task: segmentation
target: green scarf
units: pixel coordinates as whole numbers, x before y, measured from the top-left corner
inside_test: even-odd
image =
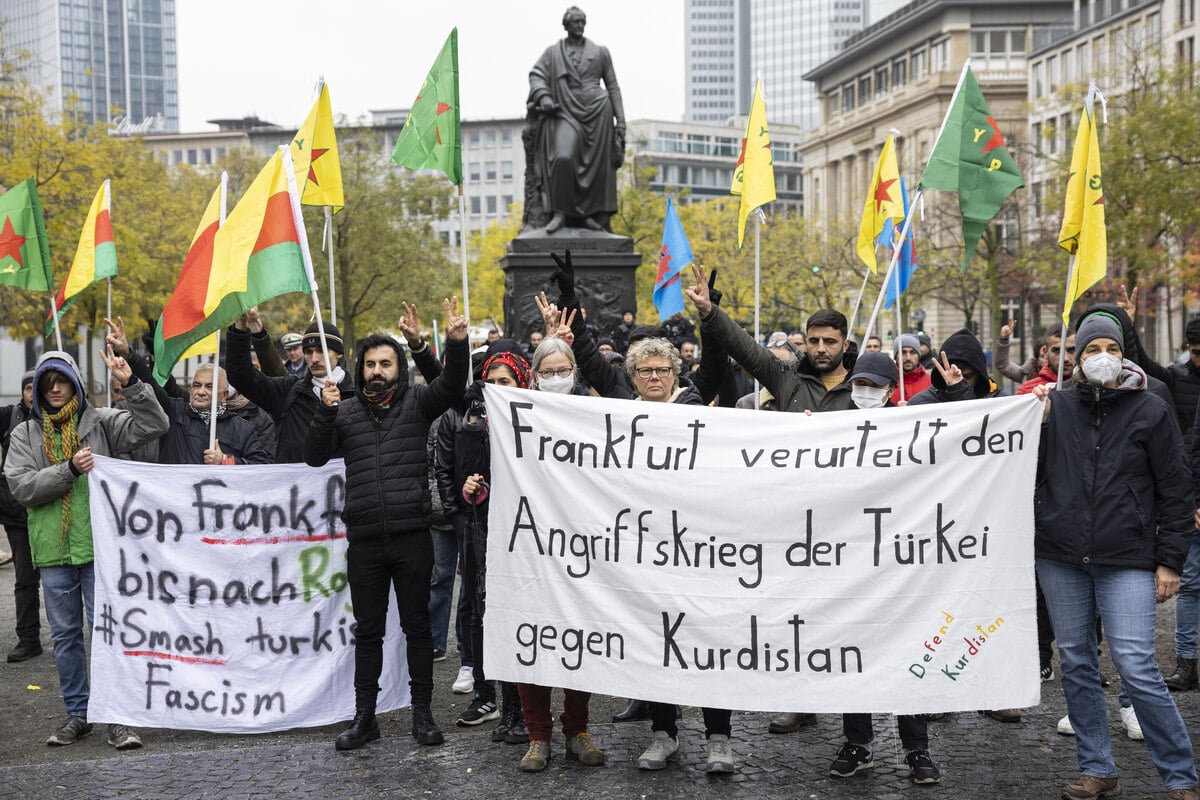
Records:
[[[78,433],[78,419],[79,397],[76,395],[60,409],[52,414],[42,413],[43,443],[45,455],[51,464],[59,464],[73,456],[81,448]],[[72,519],[71,500],[74,483],[71,488],[61,497],[60,548],[66,548],[69,527]],[[55,436],[56,430],[59,435]]]

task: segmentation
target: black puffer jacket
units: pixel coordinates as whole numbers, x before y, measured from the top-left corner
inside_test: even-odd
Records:
[[[3,466],[8,454],[11,435],[15,428],[32,417],[32,410],[26,407],[19,401],[13,405],[0,407],[0,480],[0,524],[6,527],[27,528],[27,511],[12,495],[3,473]]]
[[[346,464],[346,497],[343,513],[350,541],[408,533],[428,533],[431,526],[431,506],[426,449],[427,436],[431,422],[462,398],[471,364],[466,340],[447,343],[445,370],[426,386],[409,386],[407,360],[397,345],[399,376],[393,399],[388,409],[366,401],[361,392],[333,407],[321,405],[312,418],[304,445],[304,461],[312,466],[321,466],[334,457],[344,457]],[[363,360],[370,338],[359,349],[355,372],[356,383],[363,385]]]
[[[1052,395],[1049,416],[1043,428],[1035,494],[1036,556],[1079,566],[1093,565],[1154,570],[1158,564],[1181,570],[1194,532],[1194,505],[1191,473],[1183,451],[1181,437],[1170,406],[1146,390],[1145,374],[1127,359],[1116,388],[1099,388],[1079,381]]]
[[[952,365],[968,366],[977,373],[974,382],[963,380],[949,387],[936,367],[930,369],[932,386],[909,399],[908,404],[913,405],[1008,396],[1007,392],[1000,388],[989,378],[986,358],[979,340],[968,329],[962,328],[946,339],[941,348]]]
[[[1167,373],[1170,377],[1166,382],[1172,393],[1177,419],[1184,437],[1185,448],[1190,451],[1192,444],[1192,425],[1197,409],[1200,404],[1200,372],[1190,360],[1183,364],[1174,364],[1167,368]]]

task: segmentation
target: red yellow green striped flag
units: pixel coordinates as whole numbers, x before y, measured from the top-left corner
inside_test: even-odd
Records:
[[[294,168],[288,146],[281,147],[276,152],[208,243],[199,237],[195,254],[189,251],[187,264],[156,326],[154,378],[164,383],[176,361],[195,343],[226,326],[247,310],[270,298],[290,292],[315,292],[315,281],[304,260],[302,248],[304,237],[298,190],[287,181]]]
[[[198,264],[211,263],[213,242],[224,217],[225,194],[227,187],[227,173],[222,173],[221,183],[215,191],[207,206],[191,243],[181,271],[181,278],[196,269]],[[215,332],[195,343],[180,355],[180,360],[195,356],[217,353],[219,332]]]
[[[117,276],[117,258],[110,217],[111,205],[110,182],[105,179],[92,203],[82,229],[73,263],[54,300],[55,315],[60,319],[72,300],[94,282]],[[45,335],[49,336],[54,329],[54,319],[48,315],[45,326]]]

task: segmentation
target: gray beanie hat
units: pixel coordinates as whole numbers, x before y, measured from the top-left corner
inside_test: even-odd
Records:
[[[920,349],[920,341],[916,335],[907,333],[899,336],[894,345],[897,352],[905,347],[908,347],[919,353]]]
[[[1076,333],[1076,354],[1082,354],[1090,342],[1098,338],[1109,338],[1115,340],[1120,347],[1124,348],[1124,336],[1121,325],[1116,317],[1106,312],[1098,311],[1086,316],[1080,324]]]
[[[24,372],[21,379],[21,388],[24,389],[24,387],[33,383],[35,376],[35,370],[29,370]]]

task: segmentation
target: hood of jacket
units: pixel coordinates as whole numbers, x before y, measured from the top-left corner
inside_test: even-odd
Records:
[[[973,385],[975,397],[984,398],[992,391],[985,354],[979,341],[969,329],[962,328],[945,339],[940,349],[945,353],[951,364],[970,367],[977,375]],[[937,369],[932,369],[930,374],[932,385],[941,391],[947,389],[945,380]]]
[[[405,350],[391,337],[384,334],[372,334],[358,344],[357,350],[354,375],[355,394],[364,403],[370,403],[364,393],[367,387],[364,372],[365,355],[367,351],[383,346],[389,346],[395,350],[398,369],[397,379],[392,404],[398,403],[405,395],[408,389],[409,369],[409,364]]]
[[[80,372],[77,364],[71,355],[63,351],[52,351],[45,351],[37,362],[35,367],[33,400],[32,405],[32,414],[34,418],[41,419],[42,409],[42,401],[39,388],[42,377],[46,372],[54,371],[67,376],[74,386],[75,392],[79,399],[79,415],[87,405],[87,396],[84,391]]]

